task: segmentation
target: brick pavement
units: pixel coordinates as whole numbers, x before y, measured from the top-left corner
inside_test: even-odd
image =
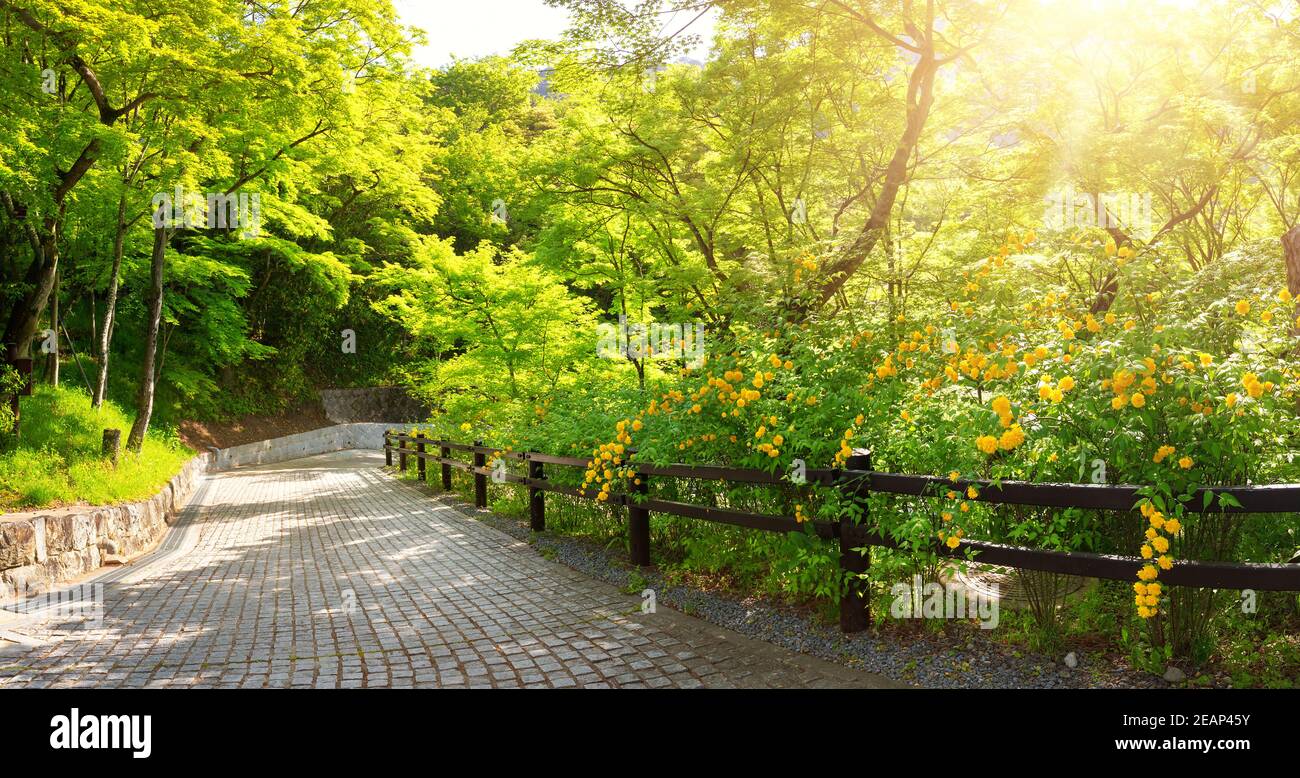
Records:
[[[201,496],[197,545],[187,553],[157,560],[123,582],[105,583],[103,620],[97,627],[69,620],[11,628],[37,645],[12,645],[0,651],[0,689],[26,687],[793,687],[877,687],[894,685],[886,679],[758,641],[667,609],[642,615],[639,599],[542,558],[528,545],[474,520],[381,472],[382,454],[347,451],[214,475]]]

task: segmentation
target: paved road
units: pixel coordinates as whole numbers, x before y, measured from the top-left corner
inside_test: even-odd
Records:
[[[104,610],[98,626],[79,619],[8,625],[8,634],[28,642],[0,649],[0,687],[693,687],[878,687],[885,679],[760,642],[664,608],[653,614],[640,614],[640,599],[542,558],[530,547],[383,473],[376,453],[350,451],[214,475],[195,498],[192,516],[171,532],[161,554],[104,574]]]

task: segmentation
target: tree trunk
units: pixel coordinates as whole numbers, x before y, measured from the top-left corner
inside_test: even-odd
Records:
[[[1294,306],[1291,312],[1291,331],[1293,336],[1300,340],[1300,225],[1289,230],[1282,238],[1283,251],[1286,269],[1287,287],[1293,297]],[[1300,343],[1297,343],[1297,353],[1300,353]]]
[[[60,348],[60,321],[59,298],[60,275],[56,270],[53,289],[50,298],[50,324],[53,335],[53,348],[47,356],[47,366],[46,373],[50,385],[55,387],[59,386]]]
[[[126,203],[126,199],[124,194],[119,201],[113,248],[113,261],[109,284],[105,313],[99,343],[99,369],[92,407],[100,408],[105,398],[109,372],[109,365],[112,337],[115,324],[115,316],[120,276],[120,270],[124,252],[124,241],[128,225],[124,222]]]
[[[933,83],[939,65],[935,58],[932,44],[927,44],[926,50],[922,52],[909,80],[905,126],[886,169],[883,184],[866,223],[847,250],[825,270],[826,281],[818,292],[819,304],[825,304],[837,293],[872,251],[887,227],[899,190],[909,182],[908,164],[918,145],[934,101]]]
[[[58,265],[57,233],[52,229],[46,232],[45,237],[36,244],[37,252],[24,279],[29,290],[14,306],[5,327],[4,342],[14,344],[17,350],[16,358],[31,358],[31,346],[39,325],[40,319],[53,288]]]
[[[137,413],[129,435],[127,446],[130,451],[140,452],[152,413],[156,380],[155,367],[162,308],[165,255],[168,238],[166,228],[155,228],[151,265],[151,279],[149,303],[149,315],[137,397]]]

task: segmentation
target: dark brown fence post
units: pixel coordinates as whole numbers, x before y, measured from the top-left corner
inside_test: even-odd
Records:
[[[533,531],[540,532],[545,530],[544,501],[544,490],[530,485],[529,489],[530,511],[530,526]],[[543,463],[530,458],[528,462],[528,478],[538,480],[545,479]]]
[[[441,465],[441,472],[442,486],[444,491],[451,491],[452,487],[452,466],[444,461]],[[450,459],[451,455],[451,449],[445,445],[440,446],[440,456],[444,459]]]
[[[842,632],[853,633],[867,629],[871,622],[869,588],[867,582],[860,577],[869,571],[870,565],[869,550],[862,552],[853,549],[866,547],[866,526],[867,508],[866,501],[860,495],[853,498],[862,506],[862,518],[856,524],[850,516],[841,517],[839,529],[840,551],[840,567],[848,576],[847,586],[840,603],[840,624]],[[856,448],[847,459],[846,468],[850,471],[868,471],[872,469],[870,450]],[[840,479],[848,481],[847,489],[856,491],[861,485],[851,473],[841,473]]]
[[[475,485],[475,506],[481,508],[487,508],[487,477],[480,471],[485,467],[486,461],[484,453],[480,451],[474,451],[473,456],[473,465],[475,469],[474,481]],[[474,440],[474,446],[483,446],[483,440]]]
[[[407,456],[405,450],[407,447],[407,442],[405,438],[405,432],[402,432],[399,442],[399,471],[404,473],[407,469]]]
[[[648,496],[648,484],[647,475],[636,472],[628,502],[628,521],[629,543],[631,561],[636,565],[647,566],[651,564],[650,551],[650,510],[641,506],[632,498],[637,497],[644,498]]]
[[[426,482],[426,464],[424,456],[426,450],[425,445],[425,432],[419,432],[416,434],[417,442],[417,477],[420,482]]]
[[[393,465],[392,459],[391,442],[392,430],[386,430],[384,436],[384,449],[386,465],[390,467]]]

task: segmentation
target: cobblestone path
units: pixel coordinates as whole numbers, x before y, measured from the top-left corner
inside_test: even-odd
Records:
[[[542,558],[528,546],[384,474],[376,452],[347,451],[214,475],[197,495],[191,526],[171,530],[196,534],[192,547],[101,573],[104,608],[98,620],[0,621],[13,641],[0,641],[0,689],[26,687],[875,687],[894,685],[882,678],[777,647],[666,609],[642,615],[639,599]]]

